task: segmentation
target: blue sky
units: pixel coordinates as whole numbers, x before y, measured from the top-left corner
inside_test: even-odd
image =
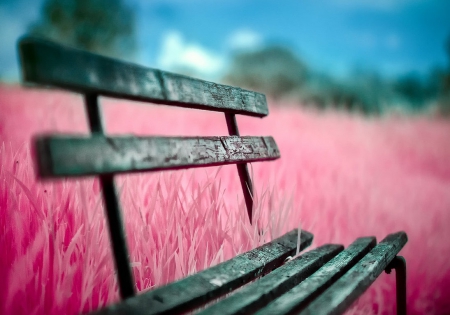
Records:
[[[450,1],[413,0],[237,0],[129,0],[125,1],[136,10],[139,51],[134,61],[144,65],[173,71],[181,67],[192,68],[198,76],[210,79],[217,79],[225,72],[232,52],[241,49],[253,49],[269,44],[282,44],[289,47],[313,68],[339,76],[348,75],[356,68],[374,69],[387,77],[410,72],[426,73],[432,66],[445,66],[447,61],[444,49],[444,41],[450,34]],[[15,44],[18,37],[26,31],[28,25],[38,17],[43,0],[18,0],[14,1],[0,0],[0,73],[12,79],[18,78]]]

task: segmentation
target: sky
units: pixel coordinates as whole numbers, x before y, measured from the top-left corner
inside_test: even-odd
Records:
[[[237,51],[257,49],[272,44],[283,45],[289,48],[313,69],[339,77],[348,77],[357,69],[373,70],[389,78],[408,73],[426,74],[432,67],[448,65],[444,45],[445,41],[450,35],[450,1],[445,0],[155,0],[123,0],[135,10],[138,50],[134,62],[147,66],[172,71],[182,68],[190,68],[201,78],[217,80],[226,72],[233,53]],[[0,75],[10,80],[19,80],[16,46],[17,39],[26,32],[29,25],[39,17],[41,7],[44,0],[0,0]]]

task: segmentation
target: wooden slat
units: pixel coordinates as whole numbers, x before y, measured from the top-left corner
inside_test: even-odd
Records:
[[[119,304],[110,306],[96,313],[97,315],[128,314],[177,314],[186,312],[205,304],[249,282],[281,265],[288,256],[292,256],[296,252],[298,231],[294,230],[271,242],[220,264],[178,281],[126,300]],[[311,244],[314,235],[302,230],[300,242],[300,249],[302,250]]]
[[[317,271],[292,289],[281,296],[255,314],[262,315],[277,314],[281,315],[286,314],[294,314],[315,298],[329,286],[346,272],[376,245],[376,239],[373,237],[367,237],[363,238],[359,238],[346,249],[327,263]]]
[[[23,78],[25,82],[53,86],[83,93],[92,93],[121,98],[185,107],[249,115],[259,117],[263,117],[269,115],[265,95],[238,88],[195,79],[189,77],[144,67],[60,45],[49,41],[32,37],[25,37],[20,40],[19,45]]]
[[[207,308],[198,314],[205,315],[222,315],[249,314],[254,312],[266,305],[275,298],[289,290],[309,276],[344,249],[343,245],[325,245],[308,252],[287,263],[260,279],[252,283],[223,300]]]
[[[132,172],[150,170],[176,169],[231,164],[243,162],[250,162],[272,160],[280,156],[278,148],[272,137],[239,137],[235,136],[217,137],[135,137],[131,136],[107,137],[94,135],[90,137],[74,137],[52,136],[39,138],[36,143],[38,158],[39,174],[43,177],[78,176]]]
[[[359,297],[363,294],[366,290],[385,269],[407,242],[407,236],[405,232],[399,232],[394,234],[390,234],[373,249],[361,260],[344,275],[325,291],[302,311],[297,314],[321,314],[325,315],[330,314],[343,314],[348,307]]]

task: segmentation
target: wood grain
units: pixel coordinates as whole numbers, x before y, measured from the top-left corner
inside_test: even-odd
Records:
[[[114,180],[114,176],[110,175],[99,176],[100,189],[103,198],[105,214],[106,215],[110,241],[115,265],[116,276],[118,282],[119,292],[122,299],[128,298],[136,294],[135,287],[135,281],[131,270],[129,254],[127,243],[118,191]],[[84,96],[84,103],[88,118],[88,125],[91,132],[100,135],[104,135],[104,130],[100,106],[97,95],[88,94]]]
[[[278,148],[272,137],[239,137],[235,136],[217,137],[136,137],[132,136],[106,137],[99,135],[94,135],[90,137],[74,137],[50,136],[38,138],[36,142],[39,176],[44,177],[81,176],[130,172],[189,168],[271,160],[275,159],[280,156]]]
[[[276,269],[269,274],[248,285],[237,292],[200,312],[199,315],[224,315],[247,314],[253,313],[270,302],[277,297],[289,290],[312,274],[324,264],[344,249],[343,245],[325,245],[310,251],[290,261],[284,265]]]
[[[271,242],[210,268],[178,281],[123,301],[119,304],[110,306],[96,313],[98,315],[129,314],[143,315],[162,314],[178,314],[187,312],[207,303],[269,272],[281,265],[288,256],[292,256],[296,251],[297,244],[298,230],[294,230]],[[303,250],[311,244],[313,235],[305,231],[301,230],[300,249]]]
[[[243,191],[244,198],[250,223],[252,223],[253,213],[253,186],[248,169],[248,168],[246,163],[237,164],[238,175],[240,179],[241,187]],[[240,136],[236,118],[234,114],[225,113],[226,120],[228,132],[230,136]]]
[[[262,315],[277,314],[281,315],[286,314],[295,314],[308,303],[318,296],[335,281],[344,274],[376,245],[376,239],[373,237],[367,237],[363,238],[359,238],[346,249],[327,263],[317,271],[292,289],[273,301],[255,314]]]
[[[303,315],[308,314],[321,314],[325,315],[334,314],[343,314],[348,307],[362,295],[366,290],[385,269],[407,242],[407,236],[405,232],[399,232],[394,234],[390,234],[373,249],[361,260],[342,277],[326,290],[321,295],[305,308],[302,312],[298,313]]]
[[[268,109],[265,96],[262,94],[233,87],[196,79],[181,75],[144,67],[80,50],[66,47],[49,41],[32,37],[23,37],[19,43],[20,58],[23,78],[25,82],[57,87],[83,93],[91,93],[120,98],[150,102],[162,104],[247,115],[259,117],[268,116]]]

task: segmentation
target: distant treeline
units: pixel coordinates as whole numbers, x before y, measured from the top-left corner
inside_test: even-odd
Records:
[[[227,83],[260,91],[276,99],[285,98],[297,100],[306,105],[322,108],[327,108],[331,107],[369,114],[379,114],[394,109],[410,112],[434,111],[441,115],[450,115],[450,37],[447,49],[449,62],[448,68],[438,68],[431,70],[427,76],[412,73],[403,75],[393,79],[386,79],[374,71],[360,70],[354,72],[350,79],[337,79],[312,69],[285,47],[275,46],[266,47],[256,51],[235,53],[230,69],[222,81]]]
[[[426,77],[415,74],[407,74],[394,79],[387,79],[372,71],[356,71],[348,80],[338,79],[314,70],[287,48],[278,46],[270,46],[259,50],[236,53],[233,57],[231,65],[223,81],[227,83],[260,91],[276,99],[285,98],[295,99],[306,105],[322,108],[332,107],[369,114],[379,114],[395,108],[411,112],[421,112],[433,110],[442,115],[450,116],[450,36],[446,48],[448,55],[448,64],[446,68],[432,69]],[[41,14],[37,20],[29,26],[29,33],[42,36],[68,45],[109,56],[132,59],[136,46],[135,21],[135,11],[123,0],[45,0],[42,5]]]

